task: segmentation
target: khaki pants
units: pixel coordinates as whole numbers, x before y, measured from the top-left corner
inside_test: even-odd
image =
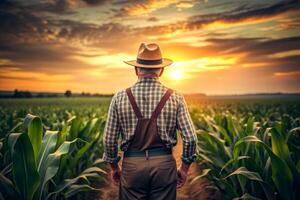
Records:
[[[124,200],[136,200],[134,199],[143,200],[176,200],[176,193],[177,173],[176,162],[173,155],[163,155],[161,156],[154,156],[147,159],[144,157],[128,157],[124,158],[122,165],[122,169],[120,185],[119,194],[119,199]]]

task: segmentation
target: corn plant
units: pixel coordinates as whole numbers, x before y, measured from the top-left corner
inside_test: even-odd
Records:
[[[299,184],[300,176],[299,157],[294,155],[292,159],[288,144],[290,136],[296,134],[300,127],[291,127],[296,124],[292,116],[288,121],[289,125],[282,120],[282,116],[279,116],[280,121],[276,121],[278,117],[273,121],[268,118],[260,118],[260,121],[255,121],[255,117],[249,113],[240,115],[234,115],[228,111],[220,113],[212,110],[209,116],[204,114],[194,113],[194,119],[198,125],[198,136],[199,140],[198,144],[198,162],[204,169],[202,174],[194,178],[193,182],[204,176],[206,176],[213,180],[221,192],[223,199],[299,199]]]
[[[81,120],[75,117],[70,120],[71,125],[65,124],[61,131],[53,131],[47,130],[43,135],[43,124],[39,117],[31,115],[27,115],[23,123],[27,130],[25,133],[12,133],[8,134],[7,138],[1,140],[1,146],[5,143],[7,146],[7,151],[1,157],[6,166],[0,173],[0,197],[3,199],[24,199],[28,200],[35,199],[55,199],[68,198],[82,191],[93,190],[98,190],[90,185],[92,180],[103,180],[102,175],[107,173],[99,167],[90,163],[85,165],[79,163],[82,157],[97,144],[101,146],[100,136],[102,132],[100,129],[102,122],[100,119],[93,119],[85,123]],[[69,163],[68,161],[72,164],[67,168],[73,172],[63,171]],[[81,126],[74,126],[74,121]],[[87,163],[84,159],[82,163]],[[98,161],[97,164],[102,163]]]

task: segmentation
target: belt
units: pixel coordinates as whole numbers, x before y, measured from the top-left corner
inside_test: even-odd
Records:
[[[164,155],[168,155],[172,154],[172,148],[156,148],[154,149],[150,149],[142,151],[130,151],[132,150],[126,151],[124,153],[124,157],[144,157],[148,158],[148,157]]]

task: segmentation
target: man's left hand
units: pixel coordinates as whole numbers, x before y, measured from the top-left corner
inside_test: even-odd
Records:
[[[112,181],[115,186],[119,186],[121,174],[121,173],[119,169],[117,170],[113,170],[111,171],[111,175]]]
[[[121,172],[119,166],[116,164],[111,164],[111,170],[112,168],[111,173],[111,177],[112,181],[115,186],[119,186],[121,176]]]

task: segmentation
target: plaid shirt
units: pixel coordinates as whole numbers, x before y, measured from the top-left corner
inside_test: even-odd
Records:
[[[177,137],[176,130],[180,130],[179,131],[183,140],[183,153],[181,157],[182,161],[188,164],[194,161],[196,156],[196,150],[197,138],[194,127],[183,96],[177,92],[173,92],[169,99],[166,103],[157,120],[158,134],[167,147],[172,147],[176,145],[177,141]],[[103,159],[110,163],[118,162],[120,158],[118,155],[118,144],[119,136],[121,136],[121,143],[120,148],[122,151],[126,151],[134,134],[135,128],[137,123],[137,119],[128,98],[125,90],[122,90],[114,95],[112,99],[108,113],[108,116],[104,132],[104,152]],[[150,118],[152,113],[167,90],[167,88],[161,84],[157,78],[140,78],[133,86],[131,89],[138,106],[145,118]]]

